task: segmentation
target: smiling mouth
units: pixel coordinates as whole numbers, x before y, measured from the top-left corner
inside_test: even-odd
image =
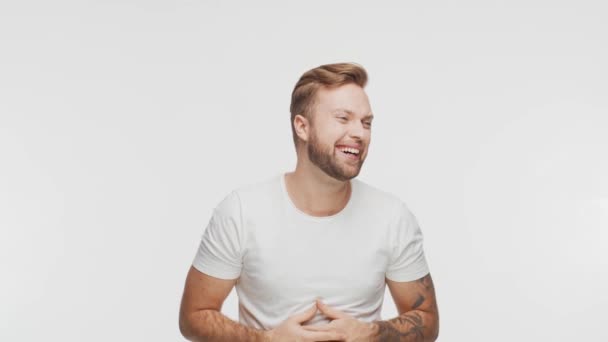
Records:
[[[346,158],[350,160],[359,160],[360,158],[361,151],[360,150],[350,149],[343,149],[337,148],[339,154],[343,155]]]

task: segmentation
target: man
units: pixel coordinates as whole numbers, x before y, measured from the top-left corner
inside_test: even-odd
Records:
[[[234,190],[216,207],[201,240],[200,246],[187,277],[180,312],[180,330],[187,339],[200,341],[434,341],[438,336],[439,320],[433,284],[423,251],[423,238],[416,220],[405,204],[394,195],[377,189],[355,178],[359,173],[369,149],[373,114],[364,88],[367,82],[367,72],[357,64],[341,63],[319,66],[303,74],[292,92],[291,113],[292,132],[297,154],[297,165],[294,171]],[[239,300],[239,324],[220,313],[223,302],[235,285]],[[400,315],[387,321],[379,320],[386,284],[389,289]]]

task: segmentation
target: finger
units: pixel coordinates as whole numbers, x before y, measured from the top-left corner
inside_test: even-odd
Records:
[[[314,341],[346,341],[346,337],[345,334],[335,331],[304,331],[303,335],[307,340]]]
[[[317,306],[323,314],[332,319],[346,318],[351,316],[343,312],[333,308],[327,305],[319,300],[317,300]]]
[[[335,330],[335,327],[328,324],[324,324],[322,325],[310,325],[302,326],[303,329],[310,331],[328,331]]]
[[[305,311],[297,314],[290,318],[296,322],[301,323],[309,320],[314,317],[315,314],[317,310],[318,309],[316,305],[314,305]]]

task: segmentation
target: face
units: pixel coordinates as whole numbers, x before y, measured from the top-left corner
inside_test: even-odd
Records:
[[[349,84],[330,89],[322,88],[317,92],[316,103],[310,122],[310,132],[306,148],[309,160],[328,175],[340,181],[347,181],[358,175],[367,155],[368,149],[371,139],[371,124],[373,117],[368,97],[362,88],[354,84]]]

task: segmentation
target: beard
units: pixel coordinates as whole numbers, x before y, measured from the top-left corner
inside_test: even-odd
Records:
[[[347,181],[354,178],[358,175],[363,164],[363,160],[359,159],[356,164],[339,160],[339,158],[336,154],[336,148],[333,146],[326,148],[320,143],[313,130],[307,146],[308,157],[310,161],[324,172],[331,177],[340,181]]]

